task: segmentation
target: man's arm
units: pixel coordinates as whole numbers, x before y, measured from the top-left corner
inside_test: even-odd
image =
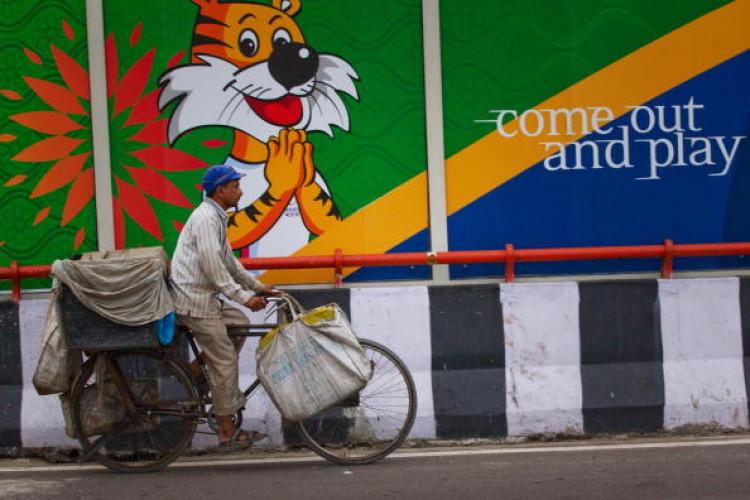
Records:
[[[235,280],[248,289],[258,292],[267,292],[268,287],[267,287],[248,272],[244,268],[239,260],[234,256],[228,243],[224,247],[223,255],[225,264],[231,275]]]
[[[216,218],[211,217],[196,221],[196,245],[199,258],[199,264],[210,283],[214,285],[216,289],[232,300],[241,304],[248,302],[254,295],[248,291],[244,290],[242,286],[236,282],[225,263],[224,254],[224,247],[229,246],[224,242],[220,242],[220,235],[224,233],[221,229],[221,222]]]

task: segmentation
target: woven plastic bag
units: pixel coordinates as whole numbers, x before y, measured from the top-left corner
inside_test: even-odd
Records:
[[[65,338],[58,321],[58,306],[59,288],[54,288],[52,293],[38,362],[32,380],[33,385],[39,395],[57,394],[67,392],[72,381],[79,371],[82,364],[81,351],[68,348]]]
[[[365,386],[372,376],[372,365],[356,337],[346,316],[336,304],[330,304],[304,312],[299,303],[287,296],[292,321],[270,332],[262,339],[256,352],[257,371],[258,377],[271,399],[284,417],[292,421],[302,420],[320,412],[355,394]]]

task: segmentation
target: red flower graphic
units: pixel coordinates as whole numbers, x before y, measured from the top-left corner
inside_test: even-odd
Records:
[[[169,146],[167,142],[167,119],[161,116],[157,105],[159,89],[146,90],[152,74],[156,49],[146,50],[121,77],[115,36],[111,33],[105,42],[107,87],[109,102],[110,135],[115,241],[117,249],[126,246],[125,214],[159,242],[164,242],[162,227],[182,227],[179,221],[160,221],[152,203],[152,198],[171,205],[187,208],[193,207],[186,194],[164,174],[203,168],[208,165],[198,158]],[[67,226],[94,198],[94,172],[92,159],[89,76],[86,70],[68,54],[54,45],[50,45],[50,54],[64,85],[28,76],[23,77],[24,83],[50,108],[13,115],[8,119],[47,136],[15,154],[11,160],[18,162],[49,163],[49,168],[30,193],[30,198],[37,198],[58,190],[68,188],[61,216],[61,226]],[[141,26],[140,22],[132,31],[129,38],[129,50],[133,50],[140,38]],[[44,59],[26,47],[23,52],[34,64],[43,65]],[[0,95],[13,100],[22,99],[21,95],[11,90],[0,89]],[[34,226],[43,221],[50,213],[50,207],[44,207],[36,217]],[[86,235],[82,226],[76,233],[74,248],[78,248]],[[62,29],[68,39],[73,40],[75,35],[69,24],[63,20]],[[169,60],[167,68],[176,65],[184,57],[181,51]],[[21,184],[27,176],[18,175],[7,182],[5,186]],[[11,142],[17,138],[11,134],[1,134],[0,142]],[[207,141],[205,147],[217,147]]]

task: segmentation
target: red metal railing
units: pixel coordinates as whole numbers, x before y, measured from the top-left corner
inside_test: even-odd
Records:
[[[538,262],[584,260],[661,258],[661,277],[672,278],[674,257],[737,256],[750,254],[750,242],[703,244],[675,244],[669,239],[660,245],[591,247],[531,249],[516,249],[510,243],[501,250],[428,252],[346,255],[338,248],[333,255],[301,257],[273,257],[240,259],[247,269],[285,269],[334,268],[336,286],[340,286],[344,268],[375,266],[505,263],[505,282],[513,282],[515,275],[515,264],[519,262]],[[0,268],[0,279],[10,280],[12,284],[12,299],[17,303],[21,293],[21,279],[48,277],[50,270],[50,265],[20,266],[14,260],[8,268]]]

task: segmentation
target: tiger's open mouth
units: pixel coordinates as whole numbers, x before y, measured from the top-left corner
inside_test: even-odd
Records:
[[[259,117],[267,122],[277,126],[291,126],[297,123],[301,120],[303,112],[301,98],[293,95],[288,95],[275,100],[261,100],[249,96],[245,96],[245,100],[251,108]]]

